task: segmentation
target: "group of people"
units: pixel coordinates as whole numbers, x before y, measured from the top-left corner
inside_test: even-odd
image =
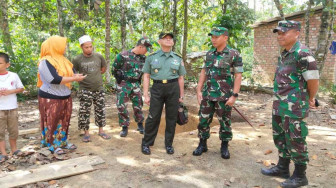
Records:
[[[153,48],[150,40],[144,37],[139,40],[134,48],[124,51],[117,55],[112,66],[112,73],[116,79],[117,95],[117,105],[121,137],[127,137],[130,120],[126,102],[131,101],[139,133],[144,134],[141,145],[141,152],[146,155],[150,155],[159,128],[163,107],[166,113],[165,148],[168,154],[174,154],[173,143],[178,111],[178,104],[184,102],[184,77],[186,73],[184,63],[179,55],[172,51],[175,40],[175,36],[171,33],[160,33],[158,39],[160,50],[152,53],[146,58],[145,54]],[[98,135],[105,139],[112,138],[102,130],[106,124],[105,117],[105,103],[102,76],[106,70],[106,62],[101,54],[94,52],[92,40],[87,34],[78,39],[83,53],[79,55],[71,62],[63,56],[66,50],[66,38],[58,36],[52,36],[42,43],[40,59],[38,65],[38,96],[42,136],[41,143],[51,151],[57,154],[65,153],[64,149],[73,150],[77,147],[67,141],[69,124],[72,111],[71,82],[79,81],[79,89],[78,96],[80,103],[78,119],[78,128],[84,131],[83,142],[89,142],[90,107],[94,104],[95,123],[99,128]],[[306,170],[309,159],[306,141],[308,131],[305,119],[308,115],[309,108],[315,108],[315,96],[318,90],[319,76],[315,60],[308,48],[299,42],[301,23],[296,21],[280,21],[273,32],[277,34],[278,43],[282,48],[275,74],[274,83],[274,98],[272,116],[273,139],[279,153],[279,160],[277,165],[269,169],[261,169],[263,175],[287,178],[280,187],[297,187],[307,185]],[[229,143],[232,139],[231,122],[231,114],[232,108],[239,95],[243,69],[243,61],[238,51],[228,46],[229,30],[223,27],[214,27],[209,34],[214,48],[208,51],[201,70],[197,87],[197,99],[200,106],[198,130],[199,144],[192,154],[197,157],[208,151],[207,140],[210,136],[210,126],[215,112],[220,124],[219,137],[221,141],[220,153],[222,158],[230,159]],[[0,141],[1,161],[7,160],[5,145],[5,127],[8,131],[12,154],[17,156],[20,152],[16,147],[16,139],[18,135],[17,123],[17,110],[16,93],[23,92],[23,86],[17,74],[5,70],[9,67],[9,58],[7,54],[0,52]],[[149,106],[149,112],[144,126],[143,103],[142,97]],[[289,166],[291,159],[295,165],[295,170],[290,177]],[[153,84],[148,93],[151,79]]]

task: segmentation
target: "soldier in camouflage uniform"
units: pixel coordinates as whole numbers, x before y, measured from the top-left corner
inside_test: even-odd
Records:
[[[210,124],[212,121],[214,113],[216,112],[220,125],[219,137],[222,141],[221,148],[221,156],[225,159],[230,159],[230,154],[228,148],[228,142],[232,140],[231,121],[231,111],[239,92],[241,83],[243,68],[242,59],[238,51],[227,46],[228,36],[228,30],[223,27],[214,27],[210,34],[212,43],[215,48],[210,50],[206,55],[206,59],[203,65],[197,88],[198,101],[200,105],[199,116],[198,135],[200,139],[199,145],[193,153],[193,155],[198,156],[207,151],[207,140],[210,136]]]
[[[301,26],[300,22],[292,21],[280,21],[277,26],[273,31],[275,34],[277,31],[279,45],[284,48],[279,58],[274,80],[274,93],[275,95],[273,103],[272,119],[273,137],[274,142],[278,150],[279,156],[279,160],[277,165],[269,169],[262,169],[261,173],[265,175],[283,177],[288,179],[281,183],[281,187],[298,187],[308,185],[308,181],[306,177],[305,173],[309,159],[306,140],[308,134],[308,130],[305,119],[308,115],[309,107],[315,108],[315,96],[317,92],[319,83],[318,84],[319,74],[314,57],[310,53],[309,49],[298,41]],[[290,159],[295,163],[295,169],[292,176],[290,177],[289,169]]]
[[[104,57],[100,54],[93,51],[93,47],[91,38],[87,35],[83,35],[79,40],[83,53],[77,56],[72,62],[74,66],[74,70],[79,73],[83,74],[87,76],[83,81],[79,82],[79,89],[78,96],[80,104],[78,119],[78,126],[79,130],[84,130],[83,142],[87,142],[91,141],[89,132],[90,116],[91,107],[93,102],[95,114],[95,124],[99,127],[99,131],[98,135],[105,139],[110,139],[111,137],[104,132],[103,128],[106,124],[105,115],[105,102],[103,86],[102,74],[104,74],[106,70],[106,63]]]
[[[126,137],[128,133],[128,128],[130,120],[128,111],[127,110],[127,102],[131,99],[134,113],[135,120],[138,124],[138,130],[142,135],[144,131],[143,124],[144,117],[142,110],[143,104],[141,88],[142,70],[146,58],[145,54],[149,51],[152,46],[148,38],[141,38],[137,43],[136,47],[130,50],[124,51],[116,56],[113,66],[112,74],[116,77],[117,81],[117,104],[119,120],[119,125],[123,128],[119,135],[122,137]]]

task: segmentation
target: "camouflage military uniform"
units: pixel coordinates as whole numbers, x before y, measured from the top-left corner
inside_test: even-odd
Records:
[[[142,123],[144,119],[142,109],[143,105],[142,94],[140,86],[141,86],[142,69],[145,62],[146,56],[144,55],[138,55],[129,50],[118,54],[113,65],[113,75],[117,70],[121,70],[123,72],[125,79],[119,84],[117,84],[117,107],[119,112],[118,117],[119,115],[119,125],[123,127],[125,126],[128,127],[130,119],[126,104],[130,99],[132,102],[132,106],[133,108],[135,121],[138,123]]]
[[[274,88],[275,98],[273,102],[272,122],[274,142],[279,151],[279,155],[280,157],[293,160],[295,164],[300,164],[305,165],[308,161],[308,155],[306,137],[308,134],[308,130],[304,118],[308,116],[309,104],[309,97],[307,89],[307,80],[312,79],[318,79],[319,75],[314,57],[310,53],[308,48],[303,45],[299,42],[296,42],[294,46],[288,51],[284,50],[279,58],[274,80]]]
[[[204,63],[202,68],[205,69],[206,78],[202,93],[203,98],[200,105],[199,116],[199,123],[198,127],[199,133],[199,137],[202,139],[208,139],[210,136],[210,124],[213,118],[214,112],[216,112],[218,119],[220,123],[220,131],[219,135],[220,139],[224,141],[228,141],[232,140],[231,121],[231,115],[232,107],[225,105],[227,99],[232,96],[233,92],[234,79],[232,73],[239,73],[243,72],[243,66],[242,59],[238,51],[227,47],[221,52],[217,52],[215,48],[211,50],[206,54],[206,59]]]

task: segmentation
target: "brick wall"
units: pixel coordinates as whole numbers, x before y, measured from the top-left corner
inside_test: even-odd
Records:
[[[273,29],[277,26],[278,20],[259,25],[254,28],[254,55],[256,63],[253,70],[253,75],[256,80],[263,84],[273,84],[274,72],[277,64],[277,60],[279,53],[280,48],[278,44],[276,39],[277,35],[273,33]],[[328,52],[324,68],[322,72],[321,79],[330,82],[335,82],[336,76],[335,65],[336,59],[336,55],[331,55],[329,48],[331,41],[328,47]],[[320,19],[321,13],[316,13],[310,17],[310,31],[309,35],[310,43],[310,48],[312,52],[315,52],[319,33],[320,23]],[[300,21],[302,25],[300,40],[301,43],[305,44],[305,35],[304,26],[305,28],[304,19],[303,15],[296,15],[295,18],[287,18],[287,20],[293,20]],[[333,32],[331,40],[336,40],[336,34]]]

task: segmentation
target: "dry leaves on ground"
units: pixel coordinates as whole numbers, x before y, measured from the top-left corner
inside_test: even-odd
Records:
[[[313,155],[311,158],[314,160],[317,160],[317,155]]]
[[[336,160],[336,158],[332,153],[328,152],[324,153],[331,159]]]
[[[268,154],[272,153],[272,150],[268,150],[266,151],[265,151],[264,155],[268,155]]]

